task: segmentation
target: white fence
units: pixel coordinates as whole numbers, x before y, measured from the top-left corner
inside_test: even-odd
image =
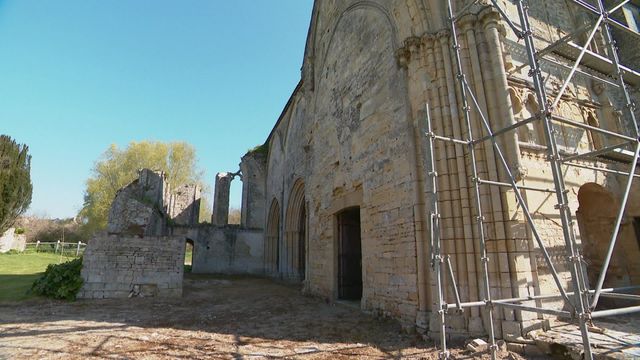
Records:
[[[69,256],[79,256],[83,254],[87,244],[80,241],[76,243],[72,243],[59,241],[55,242],[42,242],[38,241],[34,243],[27,243],[26,246],[25,251],[42,252],[47,252]]]

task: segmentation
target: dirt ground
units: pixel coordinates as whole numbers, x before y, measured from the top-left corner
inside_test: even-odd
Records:
[[[197,276],[191,275],[185,281],[183,299],[135,298],[131,299],[87,300],[72,302],[49,301],[40,299],[20,303],[0,305],[0,359],[209,359],[213,358],[236,359],[287,358],[316,359],[344,359],[351,358],[374,359],[438,359],[438,354],[433,343],[424,340],[419,335],[403,333],[396,322],[372,317],[351,306],[340,304],[328,304],[320,299],[301,295],[298,287],[275,283],[269,280],[256,278]],[[460,349],[452,349],[453,358],[476,358]],[[512,354],[508,358],[522,359]]]

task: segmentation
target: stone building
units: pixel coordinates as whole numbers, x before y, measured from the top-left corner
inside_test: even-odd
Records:
[[[444,252],[450,256],[463,301],[482,300],[482,287],[470,161],[463,148],[439,142],[433,154],[427,152],[425,132],[425,109],[428,105],[436,133],[463,140],[466,134],[446,12],[446,2],[426,0],[349,0],[314,2],[300,81],[267,139],[264,203],[247,205],[265,209],[264,238],[265,272],[270,276],[304,283],[305,291],[333,300],[359,301],[361,309],[389,316],[427,331],[434,308],[434,279],[430,266],[429,190],[424,163],[432,156],[436,159],[442,211],[441,230]],[[478,3],[458,23],[464,70],[481,107],[498,130],[539,113],[527,67],[523,44],[508,29],[494,8]],[[495,299],[553,293],[555,284],[510,188],[482,187],[489,257],[490,290]],[[571,208],[577,223],[573,229],[582,243],[591,281],[597,277],[624,184],[624,178],[585,168],[567,167],[564,174]],[[623,105],[611,88],[589,78],[589,72],[609,73],[612,67],[598,60],[598,54],[607,51],[601,34],[597,34],[587,55],[590,65],[575,77],[554,111],[568,120],[628,134],[633,126],[622,119]],[[499,141],[518,184],[543,188],[553,186],[551,173],[546,164],[543,131],[532,123],[500,137]],[[640,184],[634,183],[613,265],[605,285],[624,285],[640,281]],[[529,1],[536,39],[543,48],[585,24],[584,16],[563,1]],[[569,289],[562,231],[552,195],[523,189],[523,194],[554,260],[563,285]],[[582,153],[612,145],[611,138],[572,125],[557,125],[557,141],[563,155]],[[497,309],[497,334],[517,336],[540,323],[540,315]],[[482,178],[505,181],[505,175],[489,142],[477,147],[479,173]],[[453,332],[484,333],[488,321],[477,307],[455,317]],[[623,147],[616,154],[578,161],[587,167],[621,169],[630,162],[629,147]],[[557,92],[570,69],[546,62],[547,86]],[[629,42],[622,57],[638,69],[638,42]],[[579,52],[572,46],[554,49],[549,57],[575,58]],[[519,19],[514,2],[499,1],[513,20]],[[633,89],[640,83],[637,72],[629,71],[624,79]],[[472,114],[474,132],[482,133],[477,114]],[[547,301],[544,306],[562,308],[560,301]],[[617,34],[619,43],[627,41],[623,34]],[[578,43],[585,41],[586,34],[576,37]],[[455,1],[460,9],[464,1]],[[446,295],[452,303],[451,290]]]
[[[435,159],[441,210],[440,231],[444,253],[449,256],[463,302],[484,299],[471,160],[463,147],[438,142],[432,154],[427,148],[425,123],[427,107],[436,134],[461,140],[468,138],[444,0],[317,0],[314,4],[299,82],[263,145],[243,157],[239,173],[217,174],[212,225],[173,224],[166,232],[194,242],[193,271],[261,274],[303,284],[304,291],[327,299],[357,302],[363,310],[390,317],[425,331],[434,330],[435,281],[431,266],[431,190],[427,177],[427,162]],[[518,184],[542,189],[554,186],[546,160],[545,139],[538,123],[525,120],[541,113],[529,75],[524,46],[494,9],[481,1],[469,7],[469,13],[458,20],[463,67],[469,85],[495,130],[523,121],[527,124],[497,139]],[[490,292],[494,299],[556,293],[554,280],[510,187],[481,187],[489,266]],[[624,103],[609,84],[594,81],[590,73],[611,73],[613,67],[599,56],[608,52],[602,33],[597,33],[585,54],[586,60],[553,110],[556,116],[566,120],[556,126],[556,141],[563,157],[615,146],[615,140],[592,129],[632,134],[634,126],[626,120]],[[582,246],[590,282],[597,277],[624,188],[624,179],[614,172],[630,164],[631,142],[606,155],[575,160],[579,166],[562,166],[574,222],[572,229]],[[640,184],[634,182],[606,287],[640,283]],[[561,226],[553,194],[522,189],[522,194],[559,274],[559,281],[568,290],[570,278]],[[585,25],[585,16],[566,2],[541,0],[528,3],[539,48],[553,43]],[[571,43],[550,50],[543,68],[550,93],[557,93],[570,70],[557,62],[578,57],[580,46]],[[497,308],[495,315],[498,336],[517,336],[539,325],[544,316]],[[506,182],[506,173],[489,141],[475,146],[480,178]],[[482,310],[475,308],[449,317],[453,333],[484,334],[489,322]],[[227,225],[229,184],[238,175],[243,181],[241,226]],[[616,31],[617,44],[623,44],[622,61],[638,69],[640,45]],[[640,74],[626,68],[624,78],[637,102]],[[513,1],[498,1],[512,20],[517,23],[517,10]],[[472,113],[472,132],[482,134],[479,115]],[[546,300],[537,305],[562,309],[562,301]],[[587,33],[572,35],[576,43],[584,43]],[[635,2],[629,2],[629,14],[638,14]],[[450,303],[454,295],[448,287],[445,294]],[[470,1],[454,1],[459,9]],[[589,125],[592,131],[571,123]],[[633,22],[633,16],[619,21]]]
[[[192,271],[198,273],[262,274],[264,270],[262,233],[260,221],[264,218],[259,204],[252,209],[250,218],[242,221],[250,226],[229,225],[227,221],[229,208],[229,186],[235,174],[221,173],[216,177],[216,198],[212,224],[199,224],[200,190],[197,185],[187,184],[172,189],[163,172],[142,168],[137,179],[118,191],[111,205],[106,233],[96,235],[89,243],[84,255],[82,275],[84,283],[78,297],[83,298],[103,298],[141,296],[181,296],[186,244],[193,245]],[[243,165],[248,185],[254,184],[250,179],[259,177],[260,173],[251,160],[257,154],[247,154],[244,158],[248,164]],[[259,187],[254,187],[251,191],[247,190],[246,201],[259,202]]]

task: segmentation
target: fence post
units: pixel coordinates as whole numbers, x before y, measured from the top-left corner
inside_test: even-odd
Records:
[[[79,255],[80,247],[81,245],[81,241],[78,241],[76,253],[76,257],[80,256]]]
[[[56,244],[55,251],[54,249],[54,254],[56,254],[58,250],[60,244],[60,240],[58,240]]]
[[[40,244],[40,242],[41,241],[37,240],[36,245],[36,250],[35,248],[36,252],[38,252],[38,248]]]

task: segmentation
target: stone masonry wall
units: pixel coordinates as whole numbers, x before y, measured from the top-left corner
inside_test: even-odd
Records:
[[[240,168],[242,172],[242,195],[241,218],[241,225],[246,228],[259,229],[264,228],[265,216],[266,156],[260,152],[250,152],[243,156],[240,164]]]
[[[24,251],[26,244],[26,235],[22,234],[15,234],[15,228],[9,228],[5,233],[0,236],[0,253],[7,252],[11,250]]]
[[[185,184],[173,190],[171,197],[171,202],[169,210],[169,215],[175,224],[180,225],[193,225],[199,223],[199,216],[201,201],[201,194],[199,186],[192,184]]]
[[[413,1],[316,1],[306,46],[302,78],[269,137],[265,208],[272,208],[266,228],[273,226],[268,247],[276,249],[277,277],[285,278],[294,270],[301,245],[307,258],[303,285],[307,291],[336,300],[338,243],[335,216],[343,209],[359,207],[361,219],[363,295],[360,307],[429,329],[432,335],[439,331],[431,315],[438,310],[434,295],[436,288],[429,256],[429,215],[432,197],[425,164],[432,156],[436,163],[441,236],[444,255],[449,255],[463,302],[482,300],[488,291],[494,299],[549,293],[554,287],[511,189],[482,186],[480,194],[488,256],[489,290],[484,285],[479,246],[478,208],[475,202],[473,171],[477,169],[479,178],[506,181],[505,172],[490,142],[475,145],[477,167],[472,167],[468,151],[459,145],[437,142],[433,153],[426,153],[425,124],[427,107],[436,134],[459,139],[477,138],[488,133],[476,112],[472,112],[470,129],[466,124],[448,27],[445,2],[437,0]],[[497,12],[478,2],[457,21],[462,67],[477,102],[494,131],[539,113],[522,42],[516,38]],[[607,88],[593,83],[588,77],[576,74],[554,112],[572,120],[618,132],[626,127],[619,119],[620,99]],[[507,165],[521,184],[546,188],[552,185],[552,176],[546,167],[542,146],[545,142],[541,128],[532,123],[498,137]],[[529,2],[536,44],[539,49],[582,26],[586,19],[564,2],[544,0]],[[557,263],[562,285],[567,287],[569,276],[562,251],[562,237],[552,197],[526,191],[525,198]],[[593,217],[592,210],[575,201],[587,182],[598,184],[615,197],[620,195],[620,184],[591,170],[573,170],[565,172],[572,210],[584,206],[582,217]],[[601,136],[568,125],[556,126],[555,137],[563,154],[594,150],[611,144]],[[540,325],[541,315],[497,308],[494,314],[496,335],[516,338]],[[472,308],[459,315],[449,314],[448,333],[484,334],[489,327],[483,309]],[[290,214],[301,186],[307,223],[304,242],[287,240],[301,237]],[[545,85],[557,93],[568,73],[566,69],[544,62]],[[639,221],[630,210],[622,242],[627,250],[635,246],[632,222]],[[512,20],[518,23],[514,0],[499,1]],[[608,51],[599,32],[589,49],[602,54]],[[617,277],[633,277],[634,265],[618,266]],[[597,234],[578,234],[592,242],[603,236]],[[617,168],[616,164],[599,162],[588,165]],[[444,291],[448,302],[454,298],[449,286]],[[559,308],[563,304],[548,302],[549,307]],[[459,7],[469,1],[454,1]],[[598,222],[610,221],[599,215]]]
[[[111,235],[98,235],[89,242],[83,257],[83,263],[82,276],[84,283],[78,295],[79,298],[121,298],[137,296],[150,297],[156,296],[169,297],[180,297],[182,293],[182,283],[184,264],[185,241],[183,237],[153,236],[144,237]]]
[[[139,174],[139,178],[117,192],[110,209],[107,229],[108,233],[119,234],[125,233],[138,236],[151,235],[162,235],[166,230],[166,204],[168,200],[169,185],[165,181],[164,173],[142,168]]]
[[[194,244],[192,264],[192,273],[252,274],[264,274],[264,247],[262,230],[246,229],[231,225],[223,227],[208,225],[201,225],[197,227],[176,227],[172,229],[174,235],[179,235],[186,239],[192,240]]]
[[[363,289],[361,307],[369,311],[401,319],[404,323],[414,323],[418,309],[415,212],[416,160],[408,105],[406,101],[406,77],[395,56],[398,32],[405,32],[407,27],[396,27],[389,14],[403,16],[406,9],[400,2],[366,2],[345,1],[341,2],[317,2],[318,22],[307,48],[315,52],[314,64],[304,63],[309,72],[302,75],[306,82],[292,97],[270,139],[269,148],[266,208],[277,202],[281,213],[279,224],[279,270],[275,277],[290,278],[300,269],[299,254],[306,254],[304,284],[306,291],[334,300],[338,298],[338,243],[335,219],[339,211],[356,206],[360,208]],[[296,211],[300,183],[304,183],[304,211]],[[299,241],[302,233],[298,224],[306,219],[306,238]]]

